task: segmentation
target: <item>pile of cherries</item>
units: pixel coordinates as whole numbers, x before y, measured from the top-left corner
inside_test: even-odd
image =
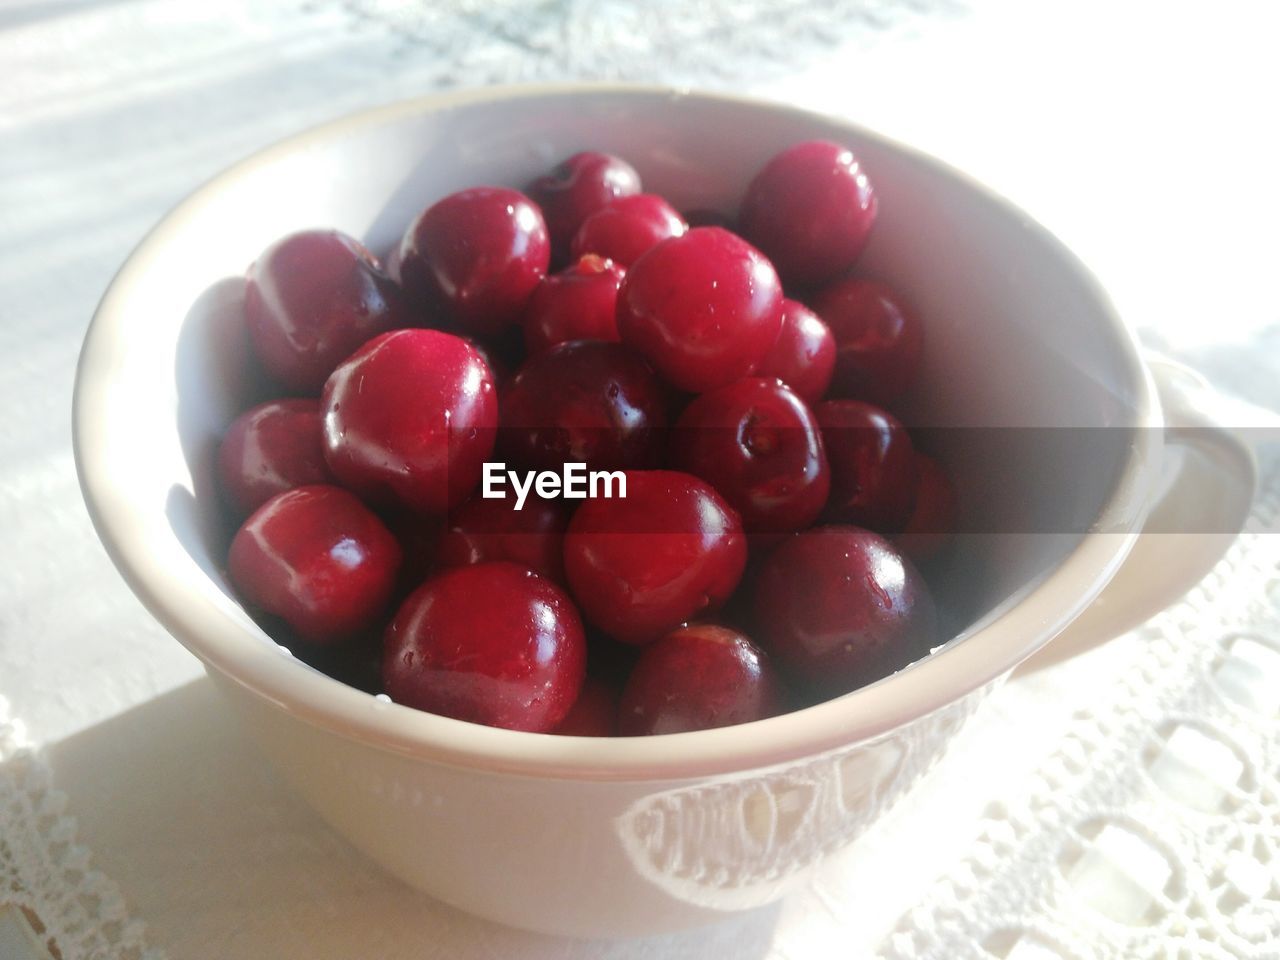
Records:
[[[221,442],[217,466],[223,496],[239,527],[229,548],[228,573],[247,607],[294,653],[357,685],[428,712],[516,730],[584,735],[673,733],[752,721],[850,691],[922,657],[937,640],[932,600],[917,567],[944,548],[955,504],[949,480],[887,409],[911,386],[922,350],[922,324],[896,291],[850,273],[876,220],[877,196],[849,148],[814,140],[775,155],[750,183],[735,221],[709,210],[682,214],[657,195],[643,193],[637,171],[614,155],[580,152],[525,188],[475,187],[442,198],[417,216],[384,268],[362,244],[336,231],[298,232],[270,246],[248,270],[245,316],[252,352],[281,397],[242,413]],[[567,461],[624,474],[626,495],[578,500],[481,496],[484,464],[499,461],[516,471],[559,471]]]

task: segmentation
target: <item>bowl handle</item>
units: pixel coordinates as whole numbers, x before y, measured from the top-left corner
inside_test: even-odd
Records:
[[[1055,664],[1133,629],[1172,604],[1203,579],[1232,545],[1249,514],[1257,485],[1258,470],[1254,452],[1242,432],[1227,426],[1219,413],[1221,398],[1199,374],[1166,358],[1149,354],[1147,358],[1165,418],[1165,466],[1161,495],[1122,566],[1095,601],[1060,634],[1018,669],[1018,676]]]

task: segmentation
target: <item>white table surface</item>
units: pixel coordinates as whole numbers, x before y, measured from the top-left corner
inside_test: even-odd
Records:
[[[655,941],[592,947],[495,928],[423,899],[371,867],[286,792],[213,695],[194,659],[152,622],[116,575],[91,530],[77,489],[68,428],[77,346],[99,295],[132,246],[164,211],[216,170],[277,138],[348,111],[446,86],[503,79],[612,78],[655,80],[750,91],[840,113],[931,150],[993,185],[1056,231],[1094,269],[1146,341],[1192,362],[1237,396],[1280,410],[1280,139],[1276,135],[1280,7],[1273,3],[927,1],[842,4],[817,13],[798,3],[653,4],[647,16],[620,2],[418,6],[397,0],[199,3],[189,0],[0,0],[0,498],[0,694],[66,795],[82,843],[160,957],[776,957],[877,956],[906,912],[937,895],[936,880],[967,855],[992,800],[1018,794],[1081,712],[1144,654],[1134,637],[1005,689],[965,733],[956,753],[850,861],[837,863],[803,895],[709,931]],[[0,955],[14,929],[13,913],[0,910]]]

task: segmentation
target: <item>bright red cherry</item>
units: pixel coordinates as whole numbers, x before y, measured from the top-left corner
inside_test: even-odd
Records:
[[[255,350],[265,369],[289,391],[316,395],[333,369],[364,342],[381,332],[412,325],[413,318],[396,283],[381,269],[372,254],[353,238],[333,230],[314,230],[291,234],[269,247],[248,270],[244,315]]]
[[[402,243],[401,273],[406,290],[438,311],[444,319],[473,334],[492,334],[517,321],[534,289],[546,274],[550,258],[550,243],[542,215],[530,199],[517,191],[498,187],[478,187],[453,193],[426,209],[410,227]]]
[[[700,395],[682,413],[672,437],[672,465],[707,481],[738,511],[747,532],[791,532],[811,525],[820,515],[828,498],[830,476],[819,427],[808,407],[790,388],[773,378],[748,378]]]
[[[820,694],[834,697],[881,678],[927,652],[935,641],[934,607],[923,579],[891,544],[875,533],[854,527],[827,526],[794,535],[783,542],[764,563],[754,585],[755,608],[761,643],[783,670]]]
[[[665,239],[681,236],[689,229],[680,214],[661,197],[650,194],[640,194],[619,199],[589,216],[574,235],[571,246],[571,254],[575,259],[589,253],[610,259],[627,268],[644,253]]]
[[[475,564],[492,561],[509,561],[523,565],[552,580],[563,582],[563,537],[569,518],[569,511],[564,502],[543,499],[530,492],[520,510],[516,509],[516,497],[509,492],[504,498],[487,498],[477,495],[449,513],[447,529],[436,547],[436,564],[441,568]]]
[[[569,713],[553,732],[559,735],[601,737],[615,736],[617,732],[617,704],[618,696],[615,690],[601,680],[588,676],[583,685],[580,693]]]
[[[952,537],[956,516],[956,497],[954,488],[945,471],[933,458],[917,453],[916,462],[918,480],[914,507],[902,533],[894,539],[898,548],[915,563],[922,564],[934,559],[945,549]]]
[[[847,147],[824,141],[809,141],[794,146],[774,156],[749,184],[738,217],[743,234],[769,256],[785,283],[806,286],[829,281],[851,267],[866,245],[878,209],[875,193],[856,157]]]
[[[548,275],[535,290],[526,307],[522,321],[526,347],[531,356],[559,343],[575,340],[619,341],[616,319],[616,300],[626,270],[607,259],[589,253],[561,273]]]
[[[573,515],[565,541],[565,565],[568,582],[587,619],[619,641],[642,644],[660,637],[684,621],[713,612],[732,594],[746,565],[746,540],[737,514],[712,487],[692,475],[670,471],[628,471],[625,498],[587,500]]]
[[[239,518],[245,517],[272,496],[298,486],[332,483],[333,479],[324,460],[320,408],[318,401],[311,399],[287,399],[266,402],[246,411],[230,425],[219,446],[217,462],[218,479],[224,496]]]
[[[694,624],[681,627],[643,648],[623,691],[618,710],[619,732],[625,736],[677,733],[728,726],[767,718],[781,712],[783,701],[781,687],[767,658],[742,634],[727,627],[710,624]]]
[[[383,678],[387,692],[394,701],[437,714],[491,726],[535,732],[550,732],[566,717],[579,694],[585,674],[586,646],[581,621],[571,601],[559,587],[516,563],[496,562],[453,568],[430,578],[404,602],[388,629],[384,641]]]
[[[877,281],[853,279],[839,282],[820,291],[812,300],[813,309],[829,326],[835,338],[837,354],[831,392],[833,396],[866,400],[883,406],[891,404],[906,392],[914,380],[919,366],[923,340],[923,328],[917,316],[891,288]]]
[[[513,464],[525,469],[559,470],[565,462],[585,463],[587,470],[635,469],[658,466],[665,440],[667,393],[647,362],[621,344],[596,341],[574,341],[558,345],[528,360],[503,392],[499,451]]]
[[[632,166],[620,158],[606,153],[588,151],[575,154],[555,167],[550,173],[532,182],[528,188],[528,195],[541,207],[554,247],[566,252],[575,233],[586,218],[621,198],[640,194],[641,186],[639,175]]]
[[[757,376],[776,377],[793,389],[806,403],[815,404],[820,401],[830,385],[836,363],[836,343],[830,328],[813,312],[795,300],[784,299],[781,331],[775,345],[756,370]]]
[[[618,326],[623,342],[640,352],[673,384],[687,392],[701,392],[726,385],[751,374],[775,346],[782,324],[782,287],[770,263],[755,248],[726,230],[707,226],[661,243],[633,264],[623,282],[618,299]]]
[[[390,332],[372,340],[337,368],[326,384],[322,400],[326,462],[339,481],[374,502],[398,503],[422,513],[437,513],[462,502],[476,485],[494,444],[498,403],[490,372],[476,350],[462,338],[433,330],[410,329]]]
[[[831,470],[831,489],[827,515],[837,521],[851,523],[887,534],[899,533],[906,523],[915,500],[916,484],[916,457],[907,428],[886,411],[861,401],[839,400],[822,402],[815,409]]]
[[[335,486],[315,485],[296,488],[274,496],[255,511],[233,537],[227,567],[236,589],[248,604],[284,620],[305,641],[321,644],[343,641],[374,625],[390,599],[402,557],[398,542],[377,517],[349,492]]]

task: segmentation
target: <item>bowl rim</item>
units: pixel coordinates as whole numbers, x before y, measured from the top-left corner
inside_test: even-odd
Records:
[[[929,154],[840,117],[761,98],[664,86],[603,83],[482,87],[422,96],[355,112],[288,137],[218,172],[173,207],[141,240],[112,279],[88,326],[77,366],[73,403],[73,445],[79,483],[92,522],[113,563],[149,612],[212,672],[303,722],[378,749],[444,765],[537,778],[626,781],[678,780],[757,770],[813,758],[885,736],[1001,679],[1075,618],[1098,595],[1128,554],[1145,518],[1159,457],[1161,415],[1151,378],[1134,337],[1089,269],[1044,227],[990,188]],[[110,347],[125,320],[130,292],[146,273],[149,259],[199,210],[216,200],[223,187],[255,168],[310,145],[409,117],[497,101],[541,97],[570,98],[585,95],[689,100],[780,113],[846,129],[858,137],[909,157],[1024,222],[1088,291],[1109,328],[1135,397],[1132,443],[1118,481],[1092,528],[1075,548],[1017,602],[974,631],[895,674],[835,699],[765,720],[721,729],[635,738],[587,738],[509,731],[447,718],[376,699],[283,655],[261,629],[246,627],[209,602],[203,591],[167,570],[132,532],[130,501],[105,466],[111,428],[94,399],[111,386]]]

